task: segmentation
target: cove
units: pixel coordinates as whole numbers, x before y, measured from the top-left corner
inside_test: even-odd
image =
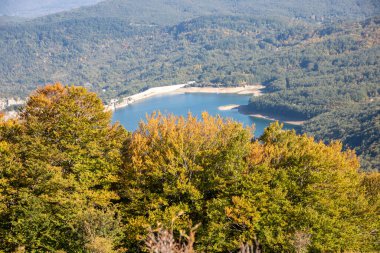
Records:
[[[237,109],[223,111],[218,109],[218,107],[232,104],[245,105],[249,102],[250,95],[225,94],[205,93],[191,93],[177,94],[172,94],[160,95],[136,102],[125,107],[117,109],[113,114],[112,121],[115,122],[120,122],[127,130],[132,131],[136,130],[140,121],[146,119],[146,114],[150,115],[153,111],[159,111],[163,114],[174,114],[180,116],[186,116],[190,112],[195,116],[200,117],[202,112],[206,111],[211,115],[220,115],[221,117],[230,118],[242,123],[247,126],[255,125],[255,136],[260,136],[264,130],[272,121],[265,119],[255,118],[239,113]],[[284,124],[284,129],[297,129],[297,126],[288,124]]]

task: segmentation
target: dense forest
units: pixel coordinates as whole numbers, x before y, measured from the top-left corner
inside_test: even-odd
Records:
[[[234,85],[245,82],[255,82],[270,83],[277,79],[284,80],[284,70],[295,68],[302,62],[307,65],[308,58],[319,56],[328,56],[336,50],[345,52],[355,45],[357,49],[357,54],[373,56],[372,52],[360,51],[368,46],[354,44],[366,40],[375,44],[378,32],[378,24],[366,26],[349,23],[379,14],[380,5],[375,1],[359,1],[347,0],[335,1],[333,5],[326,1],[260,1],[236,1],[228,0],[218,1],[212,0],[191,2],[151,0],[147,1],[111,0],[93,6],[47,16],[14,24],[7,22],[5,16],[0,24],[0,56],[3,60],[0,65],[1,94],[5,96],[16,95],[25,97],[39,85],[57,81],[86,85],[106,99],[125,93],[135,92],[147,86],[175,83],[191,80],[195,80],[202,84],[219,83]],[[282,58],[293,54],[295,58],[286,63]],[[305,45],[307,57],[302,57]],[[326,67],[326,61],[335,59],[321,59]],[[369,45],[369,51],[375,45]]]
[[[260,252],[375,252],[380,250],[378,242],[380,226],[380,172],[361,172],[357,157],[352,150],[342,151],[342,144],[338,142],[324,143],[307,136],[284,130],[279,123],[274,123],[267,128],[262,136],[254,136],[253,130],[233,121],[203,114],[201,120],[194,117],[163,116],[158,112],[150,116],[132,134],[117,124],[111,125],[111,113],[105,111],[102,102],[95,93],[88,92],[85,88],[56,84],[40,88],[31,95],[17,118],[0,122],[0,251],[6,252],[246,252],[247,248]]]
[[[375,0],[334,0],[333,5],[331,0],[289,0],[287,1],[275,0],[194,0],[190,1],[186,0],[166,1],[158,0],[144,0],[140,1],[128,0],[107,0],[96,5],[79,9],[64,13],[52,15],[46,19],[60,19],[93,18],[97,17],[108,18],[116,18],[127,20],[132,23],[143,24],[154,24],[163,26],[168,25],[175,25],[181,22],[190,20],[197,17],[214,15],[217,16],[224,16],[228,15],[241,16],[284,17],[300,19],[312,22],[319,21],[325,21],[330,22],[343,21],[362,20],[379,14],[380,3]],[[74,3],[78,5],[79,2],[86,3],[98,1],[99,0],[81,0]],[[73,5],[73,0],[66,0],[65,5]],[[22,1],[31,1],[29,0],[21,0],[17,2],[21,5]],[[37,2],[42,0],[34,0],[33,5]],[[50,0],[51,3],[58,0]]]
[[[326,142],[330,141],[333,139],[339,139],[348,147],[354,148],[356,152],[361,158],[362,166],[369,170],[379,170],[380,166],[380,146],[379,142],[380,124],[380,101],[379,100],[361,104],[360,103],[342,107],[320,115],[306,122],[306,123],[303,127],[303,131],[313,135],[318,139],[324,140]]]
[[[143,7],[140,3],[117,0],[104,2],[94,6],[43,17],[29,21],[19,21],[3,17],[4,22],[0,23],[0,90],[2,97],[26,96],[38,86],[58,81],[78,84],[97,92],[104,101],[138,92],[152,86],[183,83],[193,80],[199,85],[236,86],[257,83],[266,85],[265,96],[254,97],[246,108],[250,112],[261,113],[273,117],[300,120],[315,119],[302,130],[323,140],[342,139],[345,147],[354,148],[360,155],[365,170],[379,170],[380,152],[379,135],[375,132],[357,135],[355,142],[350,136],[376,121],[374,117],[380,113],[378,102],[371,105],[372,101],[377,101],[380,91],[379,45],[380,21],[378,17],[357,21],[361,16],[368,17],[379,12],[376,2],[362,2],[360,6],[361,14],[353,9],[349,11],[342,7],[341,12],[348,14],[345,20],[336,9],[312,8],[306,3],[298,6],[291,2],[278,3],[271,5],[259,1],[254,9],[248,1],[239,1],[234,6],[230,0],[216,6],[210,1],[194,4],[154,1]],[[373,117],[363,117],[353,121],[345,116],[354,115],[338,111],[360,110],[364,112],[370,106]],[[335,131],[343,121],[345,131]],[[271,18],[264,17],[266,12],[272,12]],[[337,118],[329,116],[338,113]],[[337,6],[347,1],[339,1]],[[294,14],[304,12],[304,16]],[[254,12],[261,9],[261,14]]]
[[[325,92],[337,99],[339,103],[347,99],[360,100],[377,95],[379,46],[377,42],[379,34],[379,19],[372,19],[359,23],[346,23],[342,25],[317,25],[287,18],[268,19],[236,16],[212,16],[198,18],[172,26],[151,26],[134,24],[118,18],[100,18],[53,20],[46,18],[42,20],[4,26],[0,27],[0,55],[3,60],[0,65],[1,93],[5,96],[25,96],[39,85],[57,81],[83,85],[97,92],[106,100],[115,97],[136,92],[148,86],[179,83],[194,80],[203,85],[241,85],[252,83],[262,83],[268,87],[268,91],[277,91],[284,88],[293,89],[300,93],[307,88],[307,93],[317,93],[319,86],[332,86],[333,93]],[[321,95],[310,101],[311,110],[302,105],[295,109],[303,115],[310,117],[325,110],[321,104],[332,99],[319,100]],[[287,94],[271,98],[265,106],[273,102],[298,104],[305,94]],[[336,89],[342,90],[341,94],[337,94]]]
[[[380,46],[378,42],[380,22],[377,18],[373,20],[367,20],[349,28],[351,32],[340,30],[334,38],[323,39],[310,47],[306,47],[300,51],[293,51],[287,55],[276,57],[277,60],[281,59],[291,70],[286,69],[266,86],[272,92],[260,97],[252,97],[251,102],[248,107],[252,111],[263,113],[278,118],[282,117],[309,120],[303,128],[304,131],[324,140],[341,139],[345,146],[356,149],[361,156],[363,168],[379,170],[380,154],[380,142],[378,120],[380,112],[379,96],[380,92],[380,70],[379,66]],[[302,55],[302,61],[293,61],[300,64],[298,68],[291,64],[292,60],[298,55]],[[366,33],[364,27],[370,28]],[[268,62],[276,64],[276,60]],[[371,36],[364,35],[371,32]]]

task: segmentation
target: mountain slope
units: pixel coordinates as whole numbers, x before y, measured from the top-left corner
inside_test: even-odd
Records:
[[[351,21],[379,13],[379,2],[368,0],[362,1],[346,0],[336,1],[320,0],[317,7],[315,1],[271,1],[193,0],[164,1],[154,0],[137,1],[125,0],[111,0],[92,6],[39,18],[29,21],[16,23],[5,17],[0,27],[0,98],[13,97],[25,97],[38,86],[55,82],[85,86],[98,93],[106,102],[113,98],[137,92],[148,87],[179,83],[195,80],[201,85],[223,85],[230,86],[263,83],[268,94],[254,99],[247,108],[251,111],[284,115],[305,119],[318,118],[305,128],[305,132],[314,133],[321,139],[342,138],[350,147],[355,148],[368,160],[377,159],[380,155],[375,146],[368,157],[364,151],[372,141],[372,135],[363,135],[363,144],[346,142],[345,135],[328,135],[328,130],[320,132],[315,126],[326,120],[326,129],[339,127],[334,123],[335,113],[340,122],[355,117],[356,106],[367,104],[379,96],[380,69],[379,65],[380,47],[378,40],[380,33],[380,18],[371,18],[361,22]],[[372,123],[372,118],[360,118],[355,126],[347,128],[348,135]],[[338,114],[346,108],[354,114]],[[271,18],[263,17],[270,14]]]
[[[335,26],[328,25],[318,26],[287,19],[277,19],[273,20],[228,16],[219,17],[202,17],[168,27],[135,25],[119,18],[94,18],[59,20],[48,23],[39,21],[0,28],[0,56],[3,60],[0,65],[1,94],[10,96],[21,95],[25,96],[38,85],[59,81],[65,83],[87,84],[94,90],[102,94],[104,99],[137,91],[148,85],[159,85],[194,80],[204,84],[215,84],[234,85],[248,83],[263,83],[272,91],[284,89],[287,77],[289,81],[287,90],[317,86],[324,83],[328,86],[344,85],[350,92],[356,90],[344,80],[334,80],[337,72],[343,78],[348,78],[371,88],[378,80],[376,55],[380,52],[375,40],[380,30],[374,20],[367,25],[355,23]],[[276,99],[267,99],[267,104]],[[350,72],[346,73],[348,67]]]
[[[303,131],[313,135],[318,139],[328,142],[334,139],[342,140],[346,147],[355,149],[361,160],[362,167],[368,170],[378,170],[380,166],[380,100],[367,103],[351,105],[350,107],[345,107],[326,113],[320,115],[307,122],[303,127]]]
[[[49,17],[54,19],[61,18],[96,17],[105,17],[122,18],[137,23],[153,23],[161,25],[173,25],[179,22],[202,16],[215,15],[243,15],[269,17],[282,17],[297,18],[312,21],[358,20],[368,18],[380,14],[380,4],[374,0],[322,0],[318,1],[312,0],[291,0],[287,1],[277,0],[178,0],[144,0],[140,1],[130,0],[107,0],[96,5]]]

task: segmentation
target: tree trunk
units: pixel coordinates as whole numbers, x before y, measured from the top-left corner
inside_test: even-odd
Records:
[[[259,241],[255,235],[254,239],[255,247],[255,253],[261,253],[261,246],[259,242]]]

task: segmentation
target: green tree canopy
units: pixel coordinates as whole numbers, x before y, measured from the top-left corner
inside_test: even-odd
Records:
[[[188,234],[187,247],[198,252],[236,252],[240,248],[250,248],[257,252],[307,252],[379,251],[378,237],[380,228],[379,173],[366,174],[359,171],[359,162],[353,151],[342,151],[342,143],[336,142],[327,145],[307,136],[284,130],[279,123],[272,123],[260,138],[254,138],[253,131],[232,120],[213,117],[204,112],[200,120],[190,114],[186,117],[166,116],[156,113],[140,124],[138,130],[129,135],[119,124],[111,125],[110,116],[96,95],[78,87],[66,87],[57,84],[38,89],[30,98],[17,119],[5,120],[0,116],[0,251],[53,252],[143,252],[155,245],[152,241],[164,234],[179,248]]]
[[[197,233],[196,249],[200,251],[223,252],[234,250],[245,244],[254,246],[258,252],[299,251],[310,250],[320,252],[370,249],[373,237],[368,226],[370,220],[374,221],[380,216],[369,207],[365,194],[365,190],[361,185],[364,176],[358,172],[359,164],[355,154],[350,151],[343,152],[341,143],[324,144],[304,135],[299,137],[294,131],[286,131],[277,123],[271,124],[259,140],[253,141],[251,131],[236,122],[211,117],[205,113],[200,121],[190,115],[186,118],[171,116],[153,115],[147,119],[147,123],[141,123],[139,128],[127,141],[124,166],[121,172],[120,193],[124,202],[123,211],[127,237],[125,242],[127,247],[135,247],[146,235],[147,228],[162,224],[180,231],[201,223]],[[174,217],[184,211],[175,224],[171,224]]]
[[[39,89],[31,95],[18,120],[11,124],[7,122],[1,124],[0,138],[1,142],[1,179],[4,186],[2,192],[2,206],[6,206],[1,215],[1,245],[7,252],[18,247],[25,247],[27,251],[53,251],[59,249],[75,252],[84,251],[86,246],[101,238],[113,241],[118,231],[119,223],[115,216],[115,208],[111,205],[111,201],[119,198],[110,188],[117,180],[117,171],[121,161],[120,149],[126,134],[125,130],[119,126],[110,124],[111,114],[105,111],[101,101],[94,93],[90,93],[80,87],[64,87],[58,83]]]

